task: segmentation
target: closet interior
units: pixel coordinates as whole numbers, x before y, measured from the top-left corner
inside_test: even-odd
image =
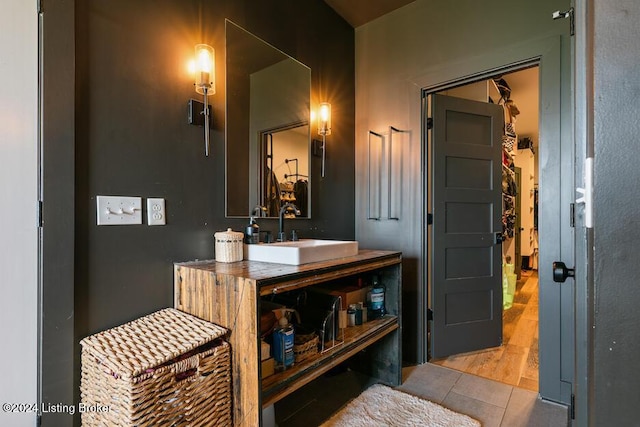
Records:
[[[531,390],[538,391],[538,226],[537,218],[538,206],[538,152],[539,82],[538,67],[536,66],[441,92],[445,95],[499,104],[503,107],[505,124],[502,140],[502,214],[503,240],[502,244],[503,316],[503,344],[499,347],[455,355],[440,359],[431,359],[433,363]]]
[[[270,132],[265,132],[262,136],[262,155],[261,168],[263,168],[260,199],[265,209],[265,217],[278,217],[281,208],[288,204],[296,205],[298,212],[287,210],[284,214],[285,218],[291,218],[295,216],[304,217],[309,217],[309,182],[308,125],[296,125],[288,128]]]

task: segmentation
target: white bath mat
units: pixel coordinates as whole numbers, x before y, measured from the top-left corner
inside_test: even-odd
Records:
[[[329,419],[321,427],[472,427],[481,427],[480,422],[468,416],[454,412],[437,404],[391,388],[386,386],[377,384],[370,387]]]

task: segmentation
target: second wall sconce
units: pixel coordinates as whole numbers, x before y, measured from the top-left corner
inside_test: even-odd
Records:
[[[202,114],[204,118],[205,155],[209,156],[210,139],[209,135],[210,125],[210,110],[208,102],[208,97],[216,93],[215,84],[215,51],[211,46],[204,44],[199,44],[195,46],[194,72],[195,76],[195,88],[196,92],[203,95],[204,99],[204,104],[201,113],[198,112],[196,107],[199,103],[193,100],[189,101],[189,123],[194,124],[201,124],[201,121],[196,118],[197,114]]]
[[[324,177],[325,175],[326,149],[326,136],[331,134],[331,104],[327,102],[322,102],[319,107],[318,118],[318,134],[322,136],[322,155],[321,176]]]

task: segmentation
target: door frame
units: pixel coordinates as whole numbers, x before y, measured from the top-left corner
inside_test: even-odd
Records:
[[[79,339],[74,328],[78,314],[74,302],[78,295],[75,283],[78,278],[75,271],[76,249],[83,253],[83,248],[76,248],[75,230],[76,222],[76,195],[86,189],[87,179],[80,179],[76,187],[76,175],[83,177],[87,170],[77,170],[75,164],[76,153],[75,91],[77,67],[82,68],[84,64],[76,64],[75,19],[76,2],[50,2],[39,15],[39,53],[40,57],[39,96],[40,165],[39,188],[42,205],[42,225],[40,233],[39,262],[39,293],[38,310],[39,331],[38,402],[59,402],[63,404],[78,402],[80,397],[78,374],[74,366],[80,352]],[[70,419],[67,413],[46,412],[42,414],[41,425],[66,425]]]
[[[540,395],[545,399],[570,405],[573,392],[575,357],[574,311],[575,295],[575,285],[572,280],[561,285],[553,283],[550,265],[556,260],[565,260],[569,265],[576,262],[574,254],[574,233],[569,224],[570,206],[573,202],[574,182],[574,168],[581,167],[575,153],[573,134],[573,116],[571,43],[563,42],[563,36],[553,36],[501,49],[487,55],[425,73],[417,81],[422,89],[423,100],[427,94],[535,65],[539,65],[540,116],[539,120],[540,138],[539,172],[540,176],[540,204],[545,210],[545,215],[540,222],[540,248],[539,269],[540,289],[544,288],[545,298],[540,300]],[[423,207],[428,207],[430,176],[428,150],[426,135],[426,102],[423,102],[422,168],[423,182]],[[424,227],[422,239],[422,252],[425,256],[422,273],[425,296],[429,295],[427,280],[430,254],[428,250],[428,229]],[[551,172],[556,170],[561,186],[543,184]],[[556,225],[544,218],[558,218],[557,231],[544,231]],[[574,167],[560,168],[561,159],[572,162]],[[428,345],[425,335],[423,350],[427,355]],[[426,223],[428,211],[423,209],[423,223]],[[427,330],[428,322],[426,318],[423,327]]]

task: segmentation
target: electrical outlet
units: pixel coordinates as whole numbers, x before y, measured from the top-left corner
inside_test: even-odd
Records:
[[[166,225],[166,220],[165,199],[161,198],[147,198],[147,223],[149,226],[156,225]]]

